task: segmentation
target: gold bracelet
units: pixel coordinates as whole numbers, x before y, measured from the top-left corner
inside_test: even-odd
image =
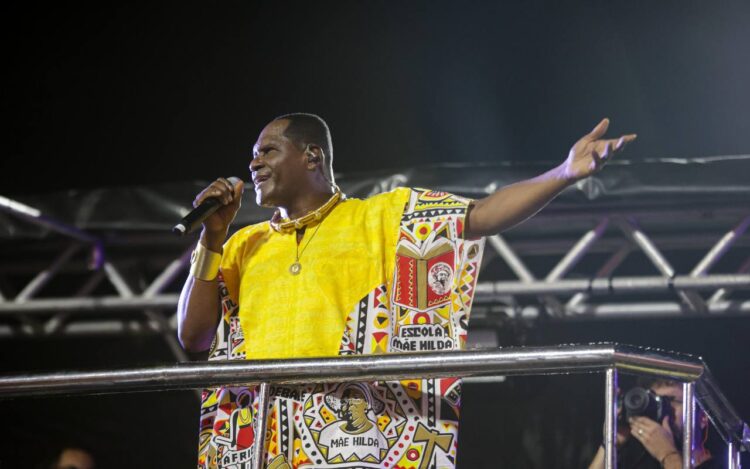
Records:
[[[665,462],[669,456],[674,455],[678,455],[679,457],[679,453],[677,451],[673,450],[662,458],[660,462],[660,464],[662,467],[663,469]]]
[[[215,279],[218,273],[222,258],[222,254],[210,250],[201,243],[199,242],[196,247],[191,256],[191,263],[190,274],[197,279],[205,281],[211,281]]]

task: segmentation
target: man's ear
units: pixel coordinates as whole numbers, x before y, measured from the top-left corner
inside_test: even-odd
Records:
[[[307,159],[307,165],[310,170],[314,169],[322,163],[324,159],[324,154],[321,148],[315,145],[308,144],[305,150],[305,152]]]

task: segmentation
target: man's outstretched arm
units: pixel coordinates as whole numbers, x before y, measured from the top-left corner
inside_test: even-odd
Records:
[[[603,139],[609,124],[609,119],[603,119],[591,132],[580,139],[571,149],[566,160],[562,164],[539,176],[503,187],[485,198],[475,201],[468,214],[465,231],[465,238],[472,238],[493,235],[508,229],[532,216],[545,206],[564,189],[579,180],[589,176],[600,170],[613,154],[621,151],[625,146],[636,138],[635,134],[624,135],[614,139]]]

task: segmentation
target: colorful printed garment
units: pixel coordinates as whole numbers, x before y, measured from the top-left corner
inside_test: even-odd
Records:
[[[223,360],[458,350],[464,348],[472,299],[485,240],[463,240],[464,220],[470,201],[451,194],[420,189],[399,189],[367,199],[343,201],[316,226],[309,226],[300,245],[302,270],[299,276],[290,275],[288,265],[295,260],[296,238],[275,233],[264,223],[241,229],[225,246],[220,285],[223,315],[208,359]],[[271,386],[264,455],[267,468],[419,468],[455,468],[461,387],[459,379],[417,379],[398,382],[315,384],[300,386]],[[250,469],[254,455],[254,417],[257,411],[257,388],[225,387],[205,390],[202,397],[198,468]],[[345,314],[331,316],[330,307],[349,300]],[[240,290],[244,278],[256,279],[249,292]],[[311,299],[309,289],[317,293]]]

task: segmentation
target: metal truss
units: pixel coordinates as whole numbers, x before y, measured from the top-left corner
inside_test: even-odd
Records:
[[[673,210],[668,217],[675,229],[658,222],[658,214],[641,211],[633,213],[618,211],[593,217],[585,214],[569,213],[565,221],[558,218],[558,222],[581,226],[580,219],[588,219],[589,228],[577,239],[568,241],[569,249],[559,250],[565,243],[562,239],[526,240],[523,230],[508,236],[495,235],[487,239],[493,252],[478,283],[473,318],[534,318],[544,315],[554,318],[593,318],[733,314],[750,314],[750,240],[743,236],[750,225],[750,209],[724,210],[717,208],[710,213],[711,228],[707,230],[702,225],[708,212],[699,217],[691,210]],[[511,280],[487,280],[489,267],[501,261],[515,278]],[[536,259],[536,265],[553,263],[544,276],[535,276],[520,254]],[[680,272],[667,257],[666,251],[677,258],[684,272]],[[655,235],[649,235],[639,219],[653,225]],[[541,215],[536,223],[540,225],[555,223],[554,217],[550,220]],[[711,272],[718,265],[729,272]],[[587,255],[589,261],[587,266],[579,266]],[[626,272],[618,276],[618,267]],[[541,256],[546,262],[538,262]],[[727,228],[718,228],[723,223]]]
[[[750,225],[750,209],[743,205],[705,204],[700,207],[622,208],[555,203],[518,228],[489,238],[473,308],[472,325],[482,327],[513,319],[555,318],[560,320],[600,318],[750,314],[750,240],[745,233]],[[161,334],[179,360],[187,358],[175,338],[177,297],[185,277],[195,240],[176,238],[171,233],[124,229],[86,232],[41,215],[36,209],[2,198],[0,210],[50,231],[42,238],[0,240],[0,338],[98,334]]]

